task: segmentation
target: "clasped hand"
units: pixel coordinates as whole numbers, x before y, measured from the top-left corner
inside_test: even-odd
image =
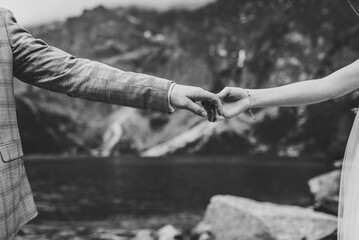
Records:
[[[190,111],[199,116],[203,117],[207,117],[210,122],[215,122],[223,120],[232,118],[238,115],[246,110],[250,107],[249,97],[245,89],[232,87],[227,87],[223,89],[220,93],[216,94],[206,91],[202,88],[183,85],[176,84],[173,88],[171,93],[170,100],[171,105],[176,108],[180,109],[184,109]],[[195,103],[197,102],[201,102],[201,105]]]

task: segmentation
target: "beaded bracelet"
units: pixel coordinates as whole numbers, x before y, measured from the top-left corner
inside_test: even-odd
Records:
[[[254,120],[256,120],[256,118],[252,112],[252,106],[251,95],[248,89],[245,89],[247,93],[249,102],[249,112]]]

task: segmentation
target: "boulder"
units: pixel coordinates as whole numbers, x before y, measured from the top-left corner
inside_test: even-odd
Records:
[[[152,234],[152,231],[151,230],[143,229],[145,230],[140,230],[136,232],[136,236],[131,240],[154,240],[154,238]]]
[[[215,240],[214,234],[212,232],[211,226],[207,224],[203,223],[200,223],[194,228],[191,235],[192,235],[192,240]]]
[[[202,224],[210,226],[211,230],[216,239],[225,240],[304,240],[315,240],[323,238],[331,234],[336,230],[337,224],[337,218],[331,215],[315,211],[311,209],[293,206],[286,206],[269,203],[263,203],[243,198],[231,196],[216,196],[211,199],[211,202],[206,211],[204,219]]]
[[[321,211],[335,215],[337,215],[338,211],[338,207],[339,193],[340,184],[341,170],[334,170],[334,171],[318,176],[308,181],[308,183],[310,190],[315,202],[314,207],[316,210]]]
[[[182,233],[177,229],[173,226],[171,225],[167,225],[158,230],[157,234],[158,236],[158,240],[177,240],[182,239]]]
[[[334,171],[318,176],[309,180],[308,184],[310,188],[310,190],[314,197],[316,201],[327,197],[338,196],[339,192],[340,184],[341,170],[334,170]]]

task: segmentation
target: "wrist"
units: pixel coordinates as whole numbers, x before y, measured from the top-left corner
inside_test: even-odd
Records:
[[[247,89],[243,89],[245,90],[245,94],[247,95],[247,99],[246,97],[248,104],[248,110],[254,120],[256,120],[256,119],[252,111],[253,106],[252,99],[251,90]]]
[[[171,101],[173,89],[175,87],[176,83],[172,83],[169,89],[168,94],[168,106],[169,112],[170,114],[174,112],[175,110],[175,109]]]
[[[261,99],[261,95],[260,90],[256,89],[247,89],[249,93],[250,96],[248,97],[249,99],[251,109],[252,108],[257,108],[261,107],[261,103],[260,105]]]

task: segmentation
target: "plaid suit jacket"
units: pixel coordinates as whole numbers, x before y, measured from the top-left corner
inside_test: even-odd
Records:
[[[5,9],[0,8],[0,159],[0,240],[10,239],[14,237],[20,227],[35,217],[37,213],[30,187],[25,171],[22,158],[23,154],[16,116],[13,85],[13,76],[27,83],[56,92],[64,93],[70,96],[138,108],[166,112],[170,112],[168,101],[168,92],[172,82],[151,76],[122,71],[94,61],[77,58],[48,45],[42,41],[34,38],[24,29],[18,25],[11,12]]]

